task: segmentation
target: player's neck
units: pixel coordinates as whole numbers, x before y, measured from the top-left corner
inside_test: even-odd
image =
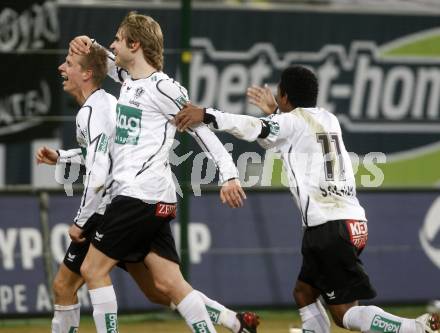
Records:
[[[96,91],[100,89],[100,88],[93,84],[86,84],[81,88],[82,92],[82,94],[84,97],[84,102]]]
[[[135,58],[127,69],[132,79],[140,79],[149,77],[150,75],[158,70],[149,64],[143,57],[138,57],[140,58]]]

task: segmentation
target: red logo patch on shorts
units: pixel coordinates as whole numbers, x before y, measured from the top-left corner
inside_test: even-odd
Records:
[[[158,203],[156,206],[156,210],[155,215],[158,217],[164,217],[162,218],[170,217],[175,218],[176,216],[176,204],[170,204],[162,203]]]
[[[359,250],[362,250],[366,245],[368,238],[368,231],[367,222],[363,221],[351,220],[345,220],[347,228],[350,238],[351,243]]]

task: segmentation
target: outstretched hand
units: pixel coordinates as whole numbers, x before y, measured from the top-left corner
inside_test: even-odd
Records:
[[[54,165],[57,163],[58,157],[58,153],[53,149],[43,146],[38,149],[35,156],[37,164],[41,164]]]
[[[277,103],[269,87],[266,84],[264,87],[254,86],[247,88],[247,94],[250,103],[256,106],[262,110],[265,114],[269,115],[274,113],[277,108]]]
[[[73,39],[69,44],[69,54],[73,53],[78,55],[82,55],[87,54],[90,52],[90,48],[93,43],[89,36],[83,35],[81,35],[83,36],[78,36]]]
[[[174,122],[175,125],[180,132],[184,131],[188,128],[192,126],[197,125],[203,122],[205,111],[204,109],[196,106],[188,102],[181,111],[178,112],[175,117]]]
[[[232,208],[236,208],[243,207],[244,203],[243,202],[246,198],[245,192],[243,190],[238,179],[231,179],[223,184],[220,193],[220,198],[222,202],[228,204]]]

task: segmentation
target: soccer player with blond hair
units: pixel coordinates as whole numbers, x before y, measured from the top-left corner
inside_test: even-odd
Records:
[[[170,298],[193,332],[216,332],[205,307],[205,296],[191,287],[180,272],[179,261],[169,223],[176,213],[176,193],[168,158],[175,135],[175,127],[171,122],[176,114],[188,100],[187,90],[163,72],[163,36],[159,24],[150,17],[131,12],[124,18],[110,47],[115,55],[109,54],[109,74],[123,85],[116,107],[117,117],[115,138],[111,148],[113,185],[112,190],[112,200],[104,215],[105,222],[98,228],[81,269],[89,290],[94,310],[94,318],[98,333],[107,332],[108,328],[117,327],[117,303],[109,273],[118,262],[143,262],[150,271],[155,289]],[[218,167],[222,184],[220,195],[222,201],[232,207],[242,207],[245,196],[238,180],[238,172],[230,156],[216,136],[204,124],[188,130],[214,161]],[[234,327],[233,332],[256,332],[258,318],[252,313],[236,314],[223,307],[220,315]],[[70,53],[86,54],[94,42],[86,36],[79,36],[71,42]]]

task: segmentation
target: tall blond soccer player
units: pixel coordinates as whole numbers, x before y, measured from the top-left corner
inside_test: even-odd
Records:
[[[118,261],[133,262],[143,261],[151,273],[154,287],[173,302],[193,332],[215,332],[204,303],[203,294],[195,290],[184,280],[179,267],[179,260],[169,224],[176,211],[176,193],[168,158],[176,130],[171,121],[188,99],[187,90],[162,72],[163,62],[163,37],[159,24],[148,16],[130,13],[121,23],[111,47],[114,53],[114,64],[110,58],[110,72],[123,83],[117,106],[117,121],[115,139],[112,147],[113,165],[112,174],[114,181],[112,192],[113,198],[105,213],[103,225],[97,230],[81,270],[89,290],[94,310],[94,320],[99,333],[117,327],[117,303],[109,273]],[[232,207],[242,207],[245,196],[237,179],[238,173],[230,156],[215,135],[204,125],[190,129],[190,133],[212,157],[219,169],[223,185],[220,192],[221,200]],[[255,332],[259,320],[254,314],[229,315],[230,322],[236,321],[236,332]],[[70,52],[80,54],[87,53],[92,43],[88,37],[82,36],[72,40]]]

